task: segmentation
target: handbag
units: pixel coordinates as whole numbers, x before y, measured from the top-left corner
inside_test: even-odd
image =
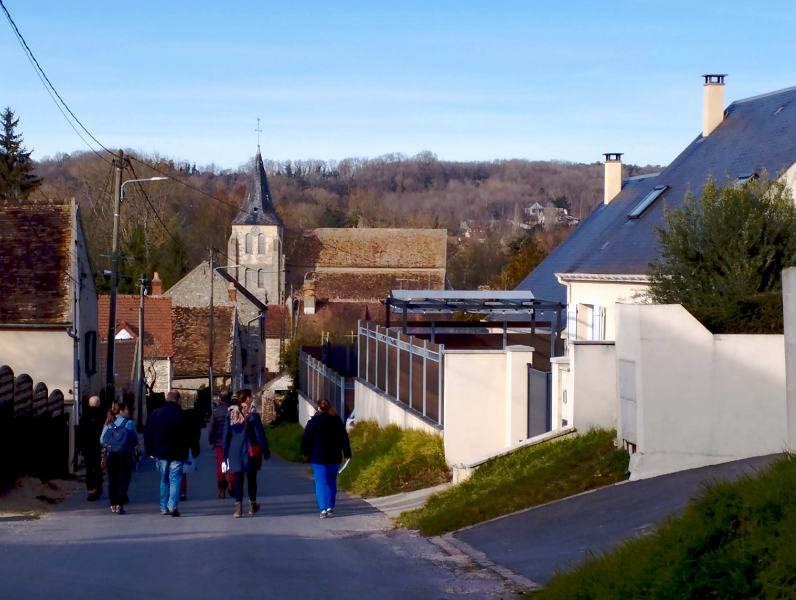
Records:
[[[188,459],[183,462],[183,468],[182,470],[183,474],[197,472],[197,467],[196,460],[193,455],[191,450],[189,450],[189,455]]]
[[[262,449],[261,446],[253,444],[253,439],[251,428],[247,422],[248,451],[248,455],[252,458],[261,456]]]

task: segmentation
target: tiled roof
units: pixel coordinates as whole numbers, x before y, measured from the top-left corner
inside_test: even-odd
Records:
[[[267,305],[268,309],[266,315],[266,336],[277,338],[284,334],[286,338],[290,337],[290,332],[289,313],[286,306],[282,305]]]
[[[172,302],[170,297],[156,297],[146,296],[144,302],[144,357],[149,358],[165,358],[173,356],[174,352],[172,333]],[[118,294],[117,299],[116,322],[117,330],[124,323],[137,338],[138,334],[139,296]],[[108,295],[99,295],[98,300],[98,323],[100,340],[106,340],[109,315],[109,303],[110,299]]]
[[[353,268],[421,268],[444,269],[446,265],[447,231],[443,229],[340,228],[321,228],[302,231],[293,254],[288,260],[288,268],[338,267]]]
[[[621,191],[609,204],[598,206],[516,289],[531,289],[537,298],[566,301],[564,287],[556,281],[555,273],[570,273],[602,275],[645,275],[649,264],[657,257],[658,246],[654,227],[663,225],[663,207],[680,208],[688,190],[698,196],[709,176],[723,186],[727,177],[734,179],[744,173],[767,171],[771,177],[777,175],[796,162],[796,87],[778,92],[734,102],[727,108],[724,120],[708,137],[699,135],[673,162],[656,177],[635,179],[625,182]],[[657,200],[637,219],[628,219],[627,214],[658,185],[670,186],[663,197]]]
[[[374,300],[381,300],[388,297],[392,289],[444,289],[444,273],[439,271],[430,271],[426,273],[409,271],[374,272],[370,271],[358,272],[314,272],[316,298],[330,300],[355,300],[359,301]]]
[[[126,339],[124,340],[116,340],[114,344],[114,369],[116,376],[116,388],[126,391],[131,391],[132,382],[136,359],[136,339]],[[103,341],[99,343],[99,351],[98,355],[99,363],[99,379],[104,386],[106,379],[107,341]]]
[[[257,149],[255,173],[248,192],[240,211],[232,223],[238,225],[274,225],[283,226],[282,222],[275,210],[272,199],[259,148]]]
[[[174,377],[195,377],[208,376],[209,308],[173,306],[172,310],[174,351],[173,360],[173,369]],[[213,365],[214,373],[219,375],[229,373],[231,369],[232,338],[234,311],[232,307],[220,307],[214,307],[213,348]]]
[[[69,273],[71,268],[70,244],[72,228],[71,203],[67,202],[51,204],[10,202],[0,205],[0,308],[0,324],[67,324],[71,322]]]

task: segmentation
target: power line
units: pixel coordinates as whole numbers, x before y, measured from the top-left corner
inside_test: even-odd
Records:
[[[168,235],[176,244],[180,245],[180,243],[169,230],[153,205],[140,182],[136,183],[143,196],[147,204],[158,221]],[[135,179],[139,179],[131,162],[128,163]]]
[[[107,152],[112,153],[92,135],[74,114],[54,87],[36,59],[4,4],[2,0],[0,0],[0,6],[5,14],[17,38],[34,70],[61,113],[73,129],[90,150],[106,162],[111,162],[98,152],[87,142],[64,112],[61,105],[67,110],[74,120],[97,144]],[[53,97],[53,93],[57,97],[61,104]]]

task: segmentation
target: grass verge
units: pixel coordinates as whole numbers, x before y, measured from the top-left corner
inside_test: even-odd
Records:
[[[701,496],[691,503],[682,516],[665,521],[652,535],[627,542],[610,553],[592,557],[570,572],[556,574],[543,590],[526,596],[535,600],[641,598],[651,600],[675,598],[769,599],[796,598],[796,455],[791,454],[780,459],[753,477],[746,476],[734,482],[716,482],[708,486]]]
[[[382,428],[374,421],[361,421],[356,423],[349,433],[353,457],[349,465],[338,477],[338,486],[355,495],[363,497],[378,497],[421,489],[450,481],[450,474],[445,461],[442,436],[412,429],[402,429],[394,425]]]
[[[275,427],[265,426],[264,428],[270,451],[285,460],[295,462],[302,462],[301,447],[301,440],[304,429],[299,423],[283,423]]]
[[[627,478],[628,454],[614,446],[615,431],[593,430],[581,435],[557,440],[521,449],[508,455],[492,459],[478,468],[468,480],[429,497],[423,507],[402,513],[397,520],[398,524],[412,528],[419,528],[424,535],[433,535],[467,526],[522,509],[614,483]]]

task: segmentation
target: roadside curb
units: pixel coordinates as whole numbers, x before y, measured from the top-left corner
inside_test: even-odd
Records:
[[[477,550],[468,544],[455,538],[452,533],[440,535],[429,538],[429,541],[446,551],[450,555],[456,557],[466,557],[483,567],[493,571],[504,578],[529,590],[537,590],[541,589],[541,585],[533,581],[515,573],[509,569],[488,559],[484,553]]]

